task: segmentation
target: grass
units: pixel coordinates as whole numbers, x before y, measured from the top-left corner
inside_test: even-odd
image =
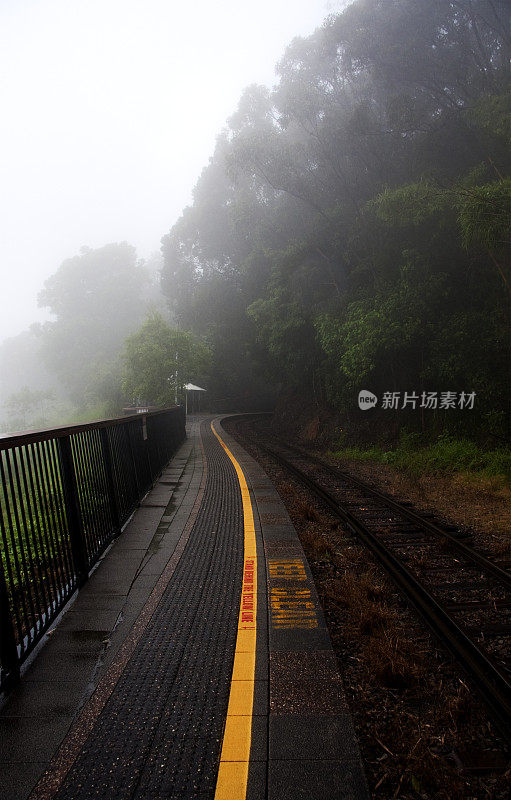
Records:
[[[442,435],[433,443],[423,444],[419,435],[410,434],[403,437],[394,449],[388,451],[376,446],[368,448],[346,447],[336,450],[332,454],[335,458],[377,462],[390,465],[411,475],[461,473],[495,479],[503,484],[511,485],[511,450],[504,448],[490,450],[481,447],[471,440],[454,438],[449,436]]]
[[[364,571],[355,573],[345,572],[342,579],[335,579],[324,584],[322,593],[325,599],[347,615],[344,623],[350,626],[355,637],[361,645],[361,653],[365,664],[373,679],[381,686],[391,689],[402,689],[415,686],[419,683],[424,674],[418,659],[415,645],[392,632],[395,627],[397,616],[385,600],[385,592],[372,568],[368,566]]]
[[[311,503],[305,500],[296,494],[294,487],[290,484],[282,484],[279,488],[280,494],[293,502],[296,510],[304,519],[315,522],[320,522],[320,516]]]
[[[58,569],[59,559],[65,561],[70,547],[70,543],[60,463],[56,446],[52,442],[14,448],[0,453],[0,551],[0,566],[8,577],[7,583],[9,594],[40,579],[45,581],[48,571]],[[94,439],[88,443],[92,461],[82,463],[75,452],[75,473],[79,488],[80,508],[85,535],[95,531],[99,521],[108,523],[110,516],[110,507],[102,476],[97,474],[101,458],[98,442]]]

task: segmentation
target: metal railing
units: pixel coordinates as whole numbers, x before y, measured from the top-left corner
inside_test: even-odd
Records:
[[[185,414],[183,408],[177,408],[80,425],[31,432],[0,438],[0,690],[8,689],[19,677],[20,667],[74,592],[86,582],[90,570],[109,544],[119,533],[185,437]]]

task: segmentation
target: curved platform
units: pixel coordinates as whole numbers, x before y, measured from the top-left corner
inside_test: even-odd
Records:
[[[188,438],[120,538],[116,541],[34,661],[17,690],[0,711],[0,795],[7,800],[86,800],[97,798],[140,800],[203,798],[218,800],[356,799],[369,796],[340,677],[308,565],[294,529],[274,487],[260,466],[222,429],[220,417],[191,419]]]

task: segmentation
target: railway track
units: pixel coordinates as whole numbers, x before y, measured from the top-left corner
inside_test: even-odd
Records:
[[[288,472],[333,512],[353,534],[369,548],[436,635],[450,651],[471,679],[503,737],[511,744],[511,574],[470,546],[455,529],[442,527],[356,478],[295,447],[279,441],[278,448],[265,445],[260,440],[250,439],[251,443]]]

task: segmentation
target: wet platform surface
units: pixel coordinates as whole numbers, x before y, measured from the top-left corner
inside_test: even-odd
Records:
[[[254,522],[257,571],[257,617],[244,627],[240,607],[247,562],[244,558],[244,502],[235,465],[211,428],[211,418],[190,419],[188,437],[119,539],[115,542],[34,659],[19,685],[0,710],[0,796],[5,800],[83,800],[101,798],[144,800],[239,797],[257,800],[364,798],[368,793],[339,672],[309,570],[297,535],[268,476],[214,420],[213,426],[246,478]],[[240,645],[242,627],[257,628],[254,664]],[[248,744],[244,741],[247,717],[236,718],[247,694],[251,695]],[[226,783],[217,782],[220,757],[225,767]],[[245,758],[248,762],[248,784],[241,780]],[[238,672],[233,676],[235,653]]]

